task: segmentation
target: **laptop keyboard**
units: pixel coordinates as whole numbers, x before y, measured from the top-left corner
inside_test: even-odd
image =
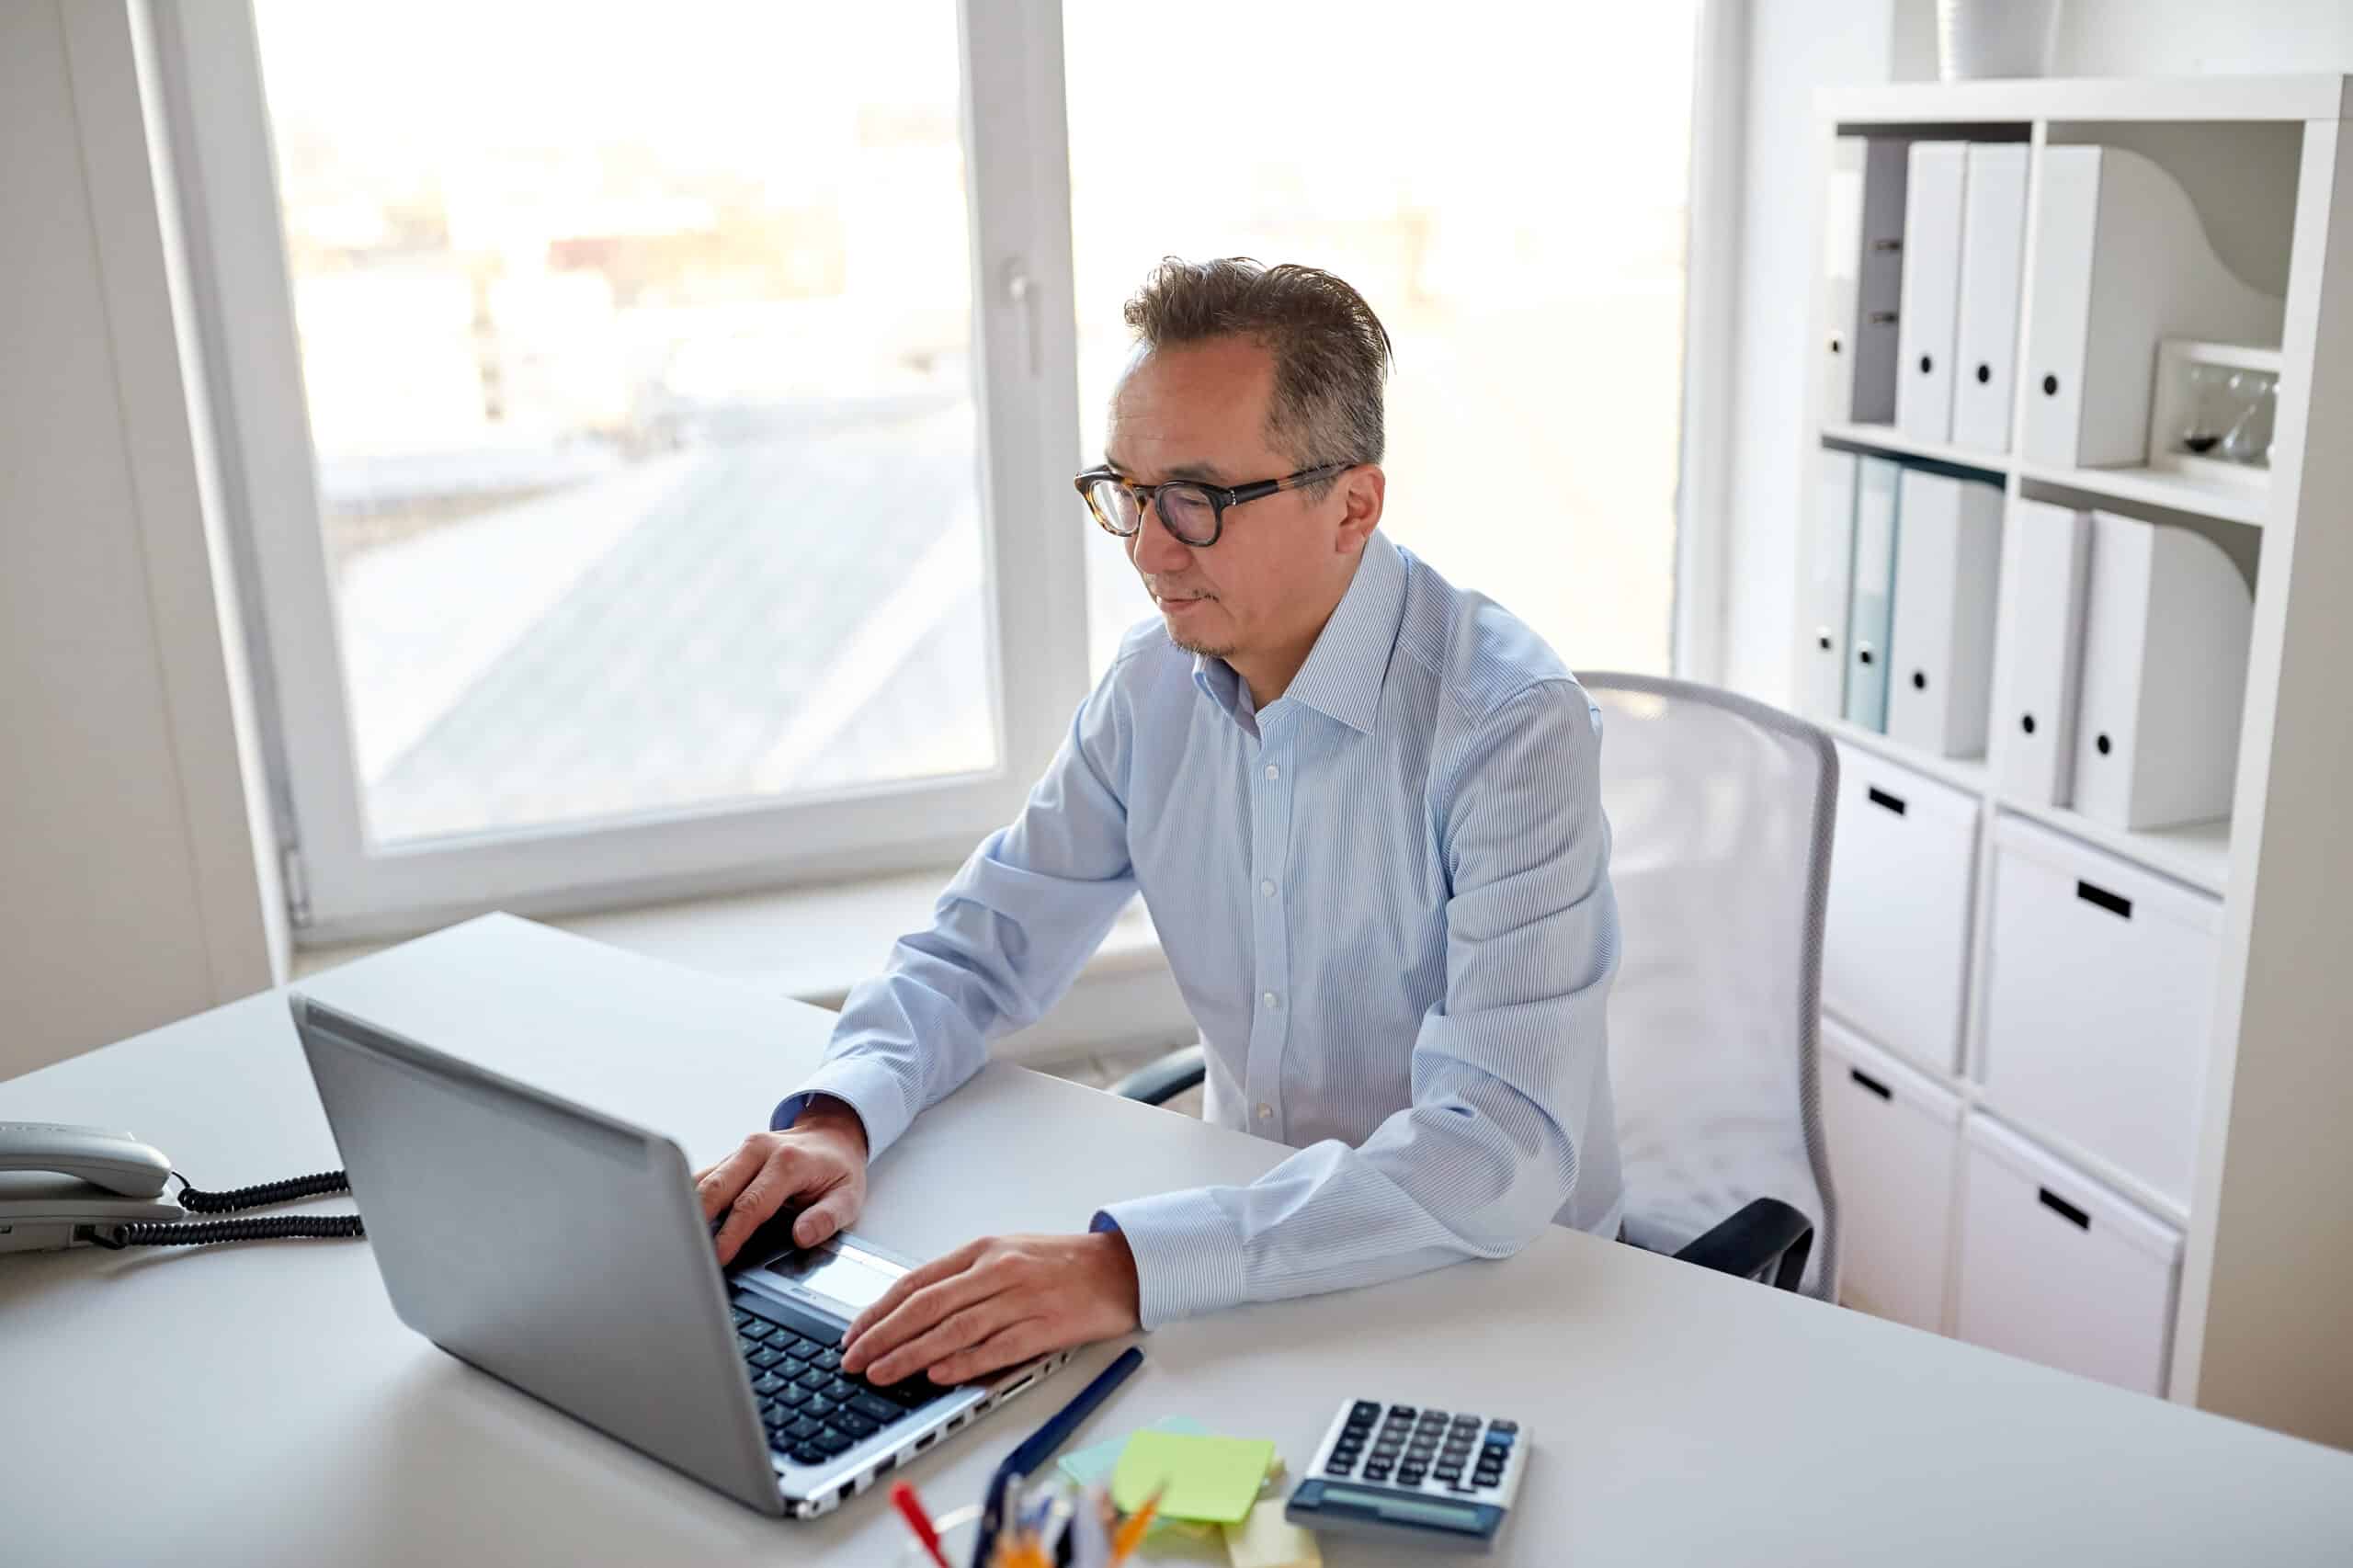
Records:
[[[801,1464],[820,1464],[904,1419],[949,1392],[919,1376],[898,1384],[878,1386],[842,1372],[838,1346],[812,1338],[790,1324],[747,1308],[740,1294],[733,1310],[738,1347],[746,1368],[761,1419],[772,1449]]]

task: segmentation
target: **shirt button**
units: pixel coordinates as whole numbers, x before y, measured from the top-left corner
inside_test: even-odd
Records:
[[[1270,990],[1263,994],[1263,1001],[1265,1006],[1270,1009],[1279,1008],[1280,1004],[1278,994]]]
[[[1260,891],[1263,896],[1272,898],[1276,893],[1276,884],[1270,880],[1263,880],[1260,885]]]
[[[1277,766],[1270,764],[1264,768],[1264,778],[1269,781],[1277,780],[1279,777],[1279,769]]]
[[[1256,1108],[1256,1116],[1261,1121],[1270,1119],[1273,1113],[1271,1106],[1262,1101]]]

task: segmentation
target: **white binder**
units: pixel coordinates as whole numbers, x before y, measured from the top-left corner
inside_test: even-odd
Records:
[[[2143,830],[2224,817],[2231,812],[2253,611],[2252,589],[2220,546],[2191,529],[2094,512],[2074,787],[2075,811],[2115,828]]]
[[[1909,151],[1899,330],[1896,426],[1906,437],[1939,443],[1949,440],[1952,430],[1953,370],[1968,143],[1956,142],[1913,142]]]
[[[1968,147],[1954,364],[1955,377],[1950,439],[1955,446],[1990,452],[2007,451],[2017,348],[2029,148],[2023,143],[1982,143]]]
[[[1852,452],[1825,449],[1817,453],[1818,477],[1813,516],[1807,613],[1800,631],[1802,639],[1800,694],[1802,712],[1821,720],[1843,716],[1847,653],[1847,636],[1858,460]]]
[[[2005,537],[2004,599],[2006,610],[1998,648],[1994,751],[2002,794],[2033,805],[2063,806],[2070,804],[2090,531],[2090,514],[2043,502],[2021,499],[2012,503]]]
[[[1884,459],[1866,457],[1859,460],[1848,634],[1845,710],[1847,721],[1877,733],[1885,730],[1888,689],[1888,645],[1897,550],[1898,465]]]
[[[1889,138],[1838,137],[1834,148],[1825,229],[1824,282],[1828,329],[1820,406],[1825,423],[1892,423],[1894,415],[1907,142]]]
[[[2002,493],[1996,486],[1919,469],[1906,469],[1901,477],[1901,542],[1895,570],[1886,728],[1889,736],[1942,757],[1974,757],[1985,752],[2000,551]]]
[[[2155,348],[2161,337],[2185,337],[2269,347],[2281,342],[2283,301],[2245,285],[2215,256],[2195,207],[2178,183],[2147,157],[2121,148],[2069,144],[2043,148],[2036,208],[2037,225],[2019,450],[2029,460],[2060,466],[2138,466],[2144,461]]]

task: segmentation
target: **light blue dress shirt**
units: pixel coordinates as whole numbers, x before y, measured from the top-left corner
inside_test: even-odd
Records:
[[[874,1154],[984,1065],[987,1039],[1032,1023],[1063,993],[1132,893],[1141,889],[1176,983],[1208,1047],[1207,1119],[1298,1147],[1256,1184],[1175,1192],[1107,1206],[1093,1223],[1123,1231],[1136,1260],[1144,1327],[1228,1306],[1376,1282],[1465,1258],[1507,1256],[1555,1221],[1614,1236],[1623,1207],[1603,1017],[1620,944],[1597,781],[1599,713],[1544,642],[1490,600],[1459,590],[1375,531],[1342,600],[1287,691],[1261,712],[1230,665],[1177,650],[1156,619],[1133,629],[1017,821],[985,839],[939,898],[932,928],[900,939],[885,972],[850,993],[822,1067],[772,1119],[787,1126],[813,1093],[839,1097],[861,1116]]]

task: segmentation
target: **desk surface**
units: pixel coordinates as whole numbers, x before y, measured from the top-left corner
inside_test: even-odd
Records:
[[[1148,1366],[1092,1421],[1082,1441],[1181,1413],[1233,1434],[1271,1437],[1296,1470],[1340,1398],[1367,1393],[1518,1417],[1536,1439],[1532,1466],[1498,1559],[1529,1564],[1706,1562],[2342,1562],[2353,1537],[2353,1457],[1560,1230],[1505,1263],[1463,1265],[1394,1285],[1241,1311],[1147,1335]],[[394,1319],[365,1243],[38,1254],[0,1259],[1,1557],[28,1563],[892,1563],[901,1527],[872,1494],[808,1525],[767,1520],[448,1358]],[[697,1165],[729,1150],[818,1057],[831,1015],[504,916],[486,916],[307,982],[323,999],[675,1137]],[[938,1108],[876,1165],[864,1232],[902,1252],[928,1256],[984,1232],[1077,1228],[1100,1201],[1193,1183],[1247,1180],[1281,1156],[1277,1146],[1002,1064]],[[200,1185],[224,1188],[337,1165],[281,995],[269,993],[0,1085],[0,1118],[119,1125],[160,1146]],[[911,1465],[905,1474],[940,1508],[974,1495],[999,1456],[1115,1352],[1098,1346],[1034,1395]],[[1328,1538],[1335,1567],[1412,1560],[1377,1544]]]

